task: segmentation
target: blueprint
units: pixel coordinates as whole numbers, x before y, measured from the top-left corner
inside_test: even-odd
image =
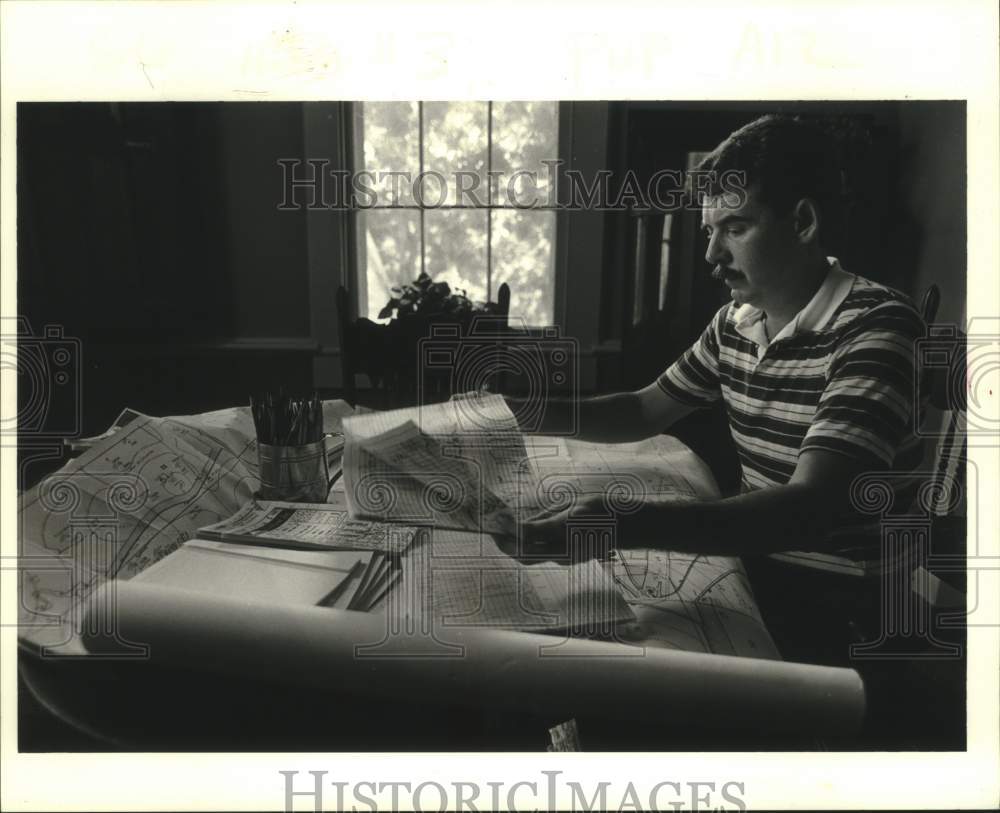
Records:
[[[445,628],[496,627],[528,631],[569,630],[576,632],[612,628],[618,623],[636,621],[636,616],[626,603],[607,568],[595,560],[569,565],[544,562],[527,565],[503,553],[492,537],[434,528],[409,550],[403,565],[404,589],[390,602],[390,610],[397,618],[430,616],[430,625],[439,630]]]
[[[761,658],[776,658],[780,656],[760,615],[747,576],[738,557],[699,555],[669,551],[669,529],[664,528],[664,550],[616,549],[614,511],[627,510],[638,501],[652,502],[673,500],[718,499],[719,493],[707,466],[676,439],[661,435],[640,443],[604,444],[541,436],[529,438],[528,448],[533,458],[538,502],[559,509],[581,495],[603,495],[608,519],[592,518],[594,528],[610,536],[607,547],[613,549],[611,564],[616,584],[637,620],[619,626],[616,636],[645,646]]]
[[[529,458],[515,419],[502,397],[494,396],[471,401],[451,401],[440,404],[351,417],[344,421],[346,444],[344,456],[345,495],[353,516],[386,521],[430,522],[439,527],[512,534],[517,522],[512,510],[522,469]]]
[[[514,629],[560,629],[574,620],[598,626],[614,623],[617,639],[651,647],[766,658],[778,657],[738,559],[644,550],[614,551],[610,560],[564,567],[543,562],[524,566],[502,553],[489,533],[452,530],[436,522],[435,512],[470,523],[469,507],[453,496],[478,484],[496,502],[495,519],[502,522],[512,510],[558,507],[578,494],[604,494],[608,508],[608,533],[614,534],[613,515],[636,499],[714,499],[718,493],[705,465],[674,439],[662,436],[640,444],[591,444],[569,439],[510,436],[503,412],[485,412],[500,428],[498,444],[482,431],[449,433],[435,420],[467,420],[463,415],[423,415],[423,425],[438,430],[432,437],[415,431],[414,415],[385,414],[360,425],[374,467],[409,444],[422,463],[408,471],[421,500],[402,511],[413,524],[433,527],[434,553],[421,559],[422,544],[411,550],[395,609],[403,616],[417,614],[421,606],[447,626],[503,626]],[[112,578],[127,580],[195,536],[197,529],[225,520],[249,503],[258,485],[255,438],[247,407],[190,416],[156,418],[132,413],[109,435],[97,438],[90,449],[19,498],[20,641],[60,654],[84,654],[79,635],[83,605],[95,588]],[[350,408],[341,402],[329,403],[326,430],[338,431]],[[437,479],[461,486],[453,493],[439,485],[429,493],[428,455],[435,460]],[[389,436],[388,452],[379,447],[378,436]],[[350,435],[352,419],[342,425]]]
[[[78,635],[82,604],[96,587],[109,578],[128,579],[191,539],[197,529],[224,520],[249,501],[258,486],[255,432],[248,408],[235,408],[194,416],[157,418],[136,414],[117,430],[97,440],[91,448],[20,497],[18,567],[20,582],[19,639],[58,654],[83,654]],[[334,429],[340,429],[340,417],[351,409],[341,401],[324,405]]]
[[[738,558],[649,550],[630,550],[613,552],[614,578],[625,599],[636,615],[636,621],[622,626],[618,632],[623,639],[641,642],[644,646],[759,658],[778,658],[779,654],[759,612],[743,567]]]

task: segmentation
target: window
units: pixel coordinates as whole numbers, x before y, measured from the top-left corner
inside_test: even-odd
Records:
[[[558,102],[366,102],[355,105],[354,141],[356,169],[365,171],[365,186],[373,190],[356,212],[358,313],[374,320],[391,295],[390,288],[414,280],[422,271],[477,301],[496,300],[498,287],[505,282],[511,287],[511,321],[537,327],[554,323],[555,199],[550,177],[554,175],[558,148]]]

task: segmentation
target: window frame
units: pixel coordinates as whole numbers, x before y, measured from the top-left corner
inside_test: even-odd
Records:
[[[485,248],[487,297],[495,302],[496,293],[493,289],[493,211],[554,212],[552,243],[553,325],[563,325],[565,315],[564,270],[566,253],[564,246],[566,212],[558,205],[561,178],[568,165],[571,115],[569,103],[556,101],[556,159],[560,162],[556,176],[555,205],[520,207],[496,202],[492,179],[488,173],[492,170],[493,150],[493,100],[472,100],[487,104],[486,174],[488,196],[485,204],[445,204],[437,207],[417,204],[382,205],[349,210],[346,240],[349,258],[348,287],[354,294],[350,297],[354,319],[361,315],[362,290],[366,295],[367,277],[362,271],[367,247],[359,244],[359,217],[371,210],[419,211],[420,215],[420,273],[426,273],[426,247],[425,212],[429,210],[469,210],[486,212]],[[363,115],[358,113],[357,106],[363,102],[344,102],[343,119],[350,124],[343,135],[349,140],[345,154],[350,158],[349,172],[364,170]],[[424,100],[416,100],[418,107],[418,172],[424,172]],[[526,328],[533,335],[549,325],[531,325]]]

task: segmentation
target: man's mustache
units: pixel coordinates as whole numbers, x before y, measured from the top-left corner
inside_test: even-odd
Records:
[[[737,273],[732,269],[717,264],[711,274],[712,279],[720,281],[724,279],[724,274],[727,270],[731,273]]]

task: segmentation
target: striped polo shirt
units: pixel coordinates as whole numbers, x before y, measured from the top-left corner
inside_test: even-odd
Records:
[[[874,470],[911,470],[920,463],[921,449],[912,428],[916,339],[924,335],[924,323],[908,299],[900,293],[843,270],[835,258],[829,258],[830,270],[816,295],[778,335],[768,342],[761,309],[729,303],[720,309],[697,342],[658,378],[658,385],[674,399],[699,408],[723,398],[741,466],[741,492],[788,483],[796,466],[799,454],[806,449],[826,449],[864,461]]]

